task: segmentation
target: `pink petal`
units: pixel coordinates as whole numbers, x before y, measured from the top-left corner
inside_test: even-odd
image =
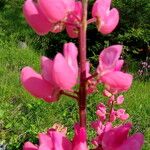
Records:
[[[42,56],[41,59],[41,64],[42,74],[43,78],[49,82],[50,84],[54,84],[53,80],[52,75],[53,61],[48,58],[44,56]]]
[[[86,134],[86,129],[84,127],[80,127],[79,124],[76,124],[74,127],[75,131],[75,135],[74,136],[72,144],[73,142],[73,150],[88,150],[87,144],[86,141],[86,137],[87,139]]]
[[[108,105],[112,105],[112,103],[113,103],[115,99],[114,95],[110,97],[108,101]]]
[[[70,43],[72,42],[64,44],[64,56],[70,68],[70,70],[71,68],[77,79],[78,73],[78,65],[77,58],[78,52],[77,48],[74,43]]]
[[[129,114],[125,113],[125,109],[118,109],[117,112],[117,117],[123,121],[127,120],[129,118]]]
[[[113,108],[110,115],[110,122],[114,122],[116,119],[116,112]]]
[[[71,90],[71,88],[75,85],[77,80],[76,75],[72,70],[72,69],[66,61],[64,57],[63,58],[62,54],[58,53],[55,58],[54,60],[53,71],[53,78],[58,87],[59,87],[63,90]]]
[[[125,96],[121,95],[117,97],[117,104],[119,105],[123,103],[124,101],[124,97]]]
[[[107,132],[105,132],[102,140],[102,146],[104,150],[115,150],[121,145],[122,145],[123,142],[126,141],[129,131],[131,128],[131,124],[128,123],[128,124],[123,125],[116,128],[114,128],[110,130]]]
[[[34,145],[30,142],[26,142],[23,147],[23,150],[38,150],[38,147]]]
[[[114,9],[110,10],[111,0],[97,0],[94,4],[92,10],[92,16],[96,18],[97,18],[97,22],[98,30],[103,34],[108,34],[112,32],[115,28],[117,25],[119,21],[119,14],[117,10],[118,9],[112,8]]]
[[[107,86],[108,90],[109,90],[112,92],[118,91],[117,92],[127,91],[130,87],[132,83],[132,79],[133,79],[132,75],[118,71],[113,71],[115,72],[110,72],[102,76],[100,80]]]
[[[58,33],[64,30],[65,28],[65,24],[61,22],[57,22],[59,23],[54,23],[51,25],[50,32],[54,33]]]
[[[75,0],[62,0],[65,6],[65,8],[67,11],[67,12],[71,13],[70,12],[74,11],[75,7]]]
[[[107,122],[104,129],[104,132],[106,132],[113,128],[112,123],[111,122]]]
[[[76,1],[78,2],[75,2],[75,7],[74,11],[69,14],[67,20],[68,23],[73,23],[77,25],[74,25],[66,24],[66,30],[69,36],[69,37],[73,38],[77,38],[79,35],[79,31],[78,27],[75,26],[80,24],[80,22],[82,15],[82,3],[80,1]]]
[[[54,90],[51,84],[50,84],[45,80],[44,80],[40,74],[36,73],[33,69],[29,67],[26,67],[22,69],[21,74],[21,81],[25,89],[29,92],[34,96],[40,98],[41,98],[48,102],[56,101],[57,99],[57,95],[58,94],[55,94],[59,92],[54,93]]]
[[[105,17],[104,20],[101,20],[102,22],[99,27],[98,30],[103,34],[109,34],[110,33],[115,29],[119,22],[119,13],[117,9],[113,8],[109,13],[109,16]]]
[[[39,5],[44,14],[46,15],[50,22],[55,23],[59,22],[60,21],[66,17],[67,16],[67,12],[69,11],[73,11],[71,10],[74,9],[74,0],[57,0],[57,3],[56,0],[39,0],[38,3],[39,1]]]
[[[86,63],[86,77],[89,78],[87,77],[91,76],[90,71],[90,62],[88,60]]]
[[[52,138],[48,135],[44,133],[41,133],[37,136],[39,136],[39,141],[40,145],[44,145],[49,147],[50,149],[53,148]]]
[[[61,133],[56,131],[50,130],[48,132],[48,136],[51,137],[53,145],[53,149],[51,150],[55,149],[53,150],[72,150],[72,143],[64,136],[65,135]]]
[[[46,145],[42,145],[44,144],[40,145],[38,150],[51,150],[53,149],[48,147],[50,146]]]
[[[127,139],[117,150],[141,150],[142,148],[143,143],[144,145],[144,138],[143,134],[139,133],[137,133]]]
[[[122,49],[122,45],[115,45],[111,46],[107,48],[106,48],[100,53],[99,58],[99,64],[98,69],[97,71],[102,74],[107,73],[105,72],[113,71],[116,66],[116,62],[117,63],[119,58],[121,54]]]
[[[100,135],[103,133],[105,127],[100,120],[96,120],[96,121],[91,122],[91,127],[96,130],[97,134]]]
[[[70,38],[77,38],[79,36],[79,32],[78,28],[72,25],[66,25],[66,29],[67,33]],[[71,20],[70,22],[72,22]]]
[[[109,91],[105,89],[103,92],[103,95],[107,97],[111,97],[112,95]]]
[[[32,0],[26,0],[23,7],[23,12],[26,19],[28,23],[33,29],[36,33],[40,35],[44,35],[48,33],[49,32],[51,27],[51,23],[48,21],[39,8],[38,4],[37,4]]]
[[[92,11],[92,15],[93,17],[97,17],[101,16],[101,17],[106,15],[107,11],[109,11],[111,3],[111,0],[106,0],[108,1],[104,0],[96,0],[93,6]]]
[[[114,71],[120,71],[124,63],[124,60],[118,60],[116,63],[116,65],[114,69]]]

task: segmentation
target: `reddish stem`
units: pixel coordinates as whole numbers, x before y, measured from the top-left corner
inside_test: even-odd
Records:
[[[79,100],[79,97],[73,95],[64,91],[61,91],[61,94],[64,95],[68,96],[69,97],[73,98],[77,100]]]
[[[92,18],[88,20],[88,24],[90,24],[96,22],[96,18]]]
[[[82,14],[82,18],[79,37],[80,47],[79,53],[80,63],[80,80],[79,97],[79,109],[80,125],[82,127],[86,127],[86,80],[85,82],[86,78],[86,40],[87,24],[87,14],[88,0],[82,0],[83,11]]]
[[[114,101],[112,101],[112,102],[109,113],[109,119],[108,117],[110,123],[111,121],[111,115],[114,105]]]

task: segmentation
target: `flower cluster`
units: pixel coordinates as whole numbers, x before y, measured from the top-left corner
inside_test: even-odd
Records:
[[[64,56],[60,53],[59,53],[55,56],[54,60],[52,60],[44,56],[41,59],[41,74],[36,73],[32,68],[28,67],[23,68],[21,72],[21,80],[23,85],[32,95],[36,97],[41,98],[48,102],[57,101],[59,98],[61,91],[61,90],[65,90],[72,91],[72,87],[76,84],[78,75],[77,52],[78,53],[76,46],[72,43],[66,43],[64,46]]]
[[[41,133],[38,135],[39,139],[39,145],[35,145],[30,142],[26,142],[23,147],[23,150],[87,150],[86,137],[86,132],[85,128],[79,126],[79,124],[76,124],[74,127],[75,134],[72,142],[69,140],[63,132],[59,132],[52,128],[47,131],[47,133]]]
[[[95,146],[95,150],[140,150],[142,147],[144,139],[143,135],[139,132],[129,137],[129,131],[132,127],[131,123],[125,123],[129,117],[129,115],[122,107],[118,108],[124,101],[124,97],[122,93],[128,90],[131,86],[133,78],[131,74],[125,73],[121,70],[125,60],[120,59],[123,46],[121,45],[113,45],[102,50],[99,56],[99,64],[94,74],[90,74],[90,62],[86,60],[86,29],[87,25],[94,22],[96,25],[99,32],[103,34],[109,34],[115,29],[119,21],[119,14],[116,8],[111,8],[111,0],[96,0],[92,9],[92,18],[87,21],[87,0],[80,1],[72,0],[26,0],[23,7],[23,13],[28,23],[38,35],[44,35],[50,32],[56,33],[60,32],[66,28],[68,36],[72,38],[80,38],[79,42],[80,48],[78,49],[74,43],[64,43],[63,54],[59,53],[52,60],[44,56],[41,59],[41,73],[38,73],[30,67],[24,67],[21,72],[21,81],[23,86],[30,94],[47,102],[57,102],[62,94],[76,99],[79,106],[80,123],[76,123],[74,126],[74,136],[73,140],[69,140],[66,136],[66,130],[60,131],[54,128],[50,128],[46,133],[39,133],[39,144],[35,145],[30,142],[26,142],[23,147],[23,150],[88,150],[86,130],[86,95],[91,94],[98,91],[97,87],[98,83],[104,85],[104,90],[102,94],[108,99],[107,104],[99,103],[97,107],[96,114],[99,118],[91,123],[92,127],[96,130],[97,136],[91,141]],[[114,126],[116,120],[121,124]],[[80,62],[78,64],[78,50],[80,54],[79,57]],[[74,90],[74,86],[79,87],[77,91]]]
[[[26,19],[29,24],[37,34],[42,35],[48,34],[49,32],[58,33],[65,29],[65,27],[68,34],[70,38],[77,38],[79,35],[79,29],[81,25],[82,11],[82,5],[81,1],[69,0],[40,0],[36,1],[32,0],[26,0],[24,5],[23,8],[23,12]],[[92,15],[93,19],[95,19],[98,30],[100,32],[103,34],[107,34],[112,32],[115,28],[117,25],[119,21],[119,14],[117,10],[118,9],[112,8],[114,9],[110,9],[111,0],[97,0],[94,4],[92,10]]]
[[[123,95],[119,95],[118,97],[115,95],[113,95],[106,90],[105,89],[104,93],[108,98],[107,107],[102,103],[98,104],[96,113],[98,117],[98,119],[97,120],[92,122],[91,125],[92,128],[96,131],[97,135],[92,141],[93,145],[97,146],[96,147],[96,149],[101,150],[101,149],[106,150],[128,150],[126,149],[140,150],[143,144],[143,140],[144,138],[142,134],[141,133],[137,133],[129,137],[129,130],[130,130],[132,126],[131,123],[125,123],[125,121],[129,118],[129,114],[124,111],[126,110],[121,108],[117,109],[114,109],[115,105],[120,105],[124,102],[124,98]],[[113,124],[116,120],[121,122],[124,124],[122,125],[113,126]]]
[[[111,123],[108,122],[108,123],[104,125],[100,122],[96,122],[93,126],[94,128],[97,132],[97,137],[92,141],[94,145],[98,146],[97,147],[96,150],[140,150],[142,148],[143,142],[143,135],[141,133],[137,133],[131,136],[128,135],[130,130],[132,126],[130,123],[126,123],[126,124],[114,127],[113,127]]]

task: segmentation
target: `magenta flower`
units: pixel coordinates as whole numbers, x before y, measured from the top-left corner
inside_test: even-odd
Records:
[[[102,75],[103,75],[109,72],[116,71],[121,71],[118,69],[121,69],[122,65],[123,65],[122,60],[119,59],[122,51],[122,47],[124,46],[121,45],[115,45],[111,46],[107,48],[106,48],[103,50],[102,51],[99,56],[99,65],[97,69],[97,72],[101,74]]]
[[[60,88],[59,88],[55,86],[53,86],[53,84],[48,82],[48,81],[43,78],[42,75],[41,75],[37,73],[31,68],[30,67],[26,67],[22,69],[21,74],[21,81],[24,87],[29,93],[38,98],[44,99],[44,100],[48,102],[52,102],[57,100],[59,96]]]
[[[118,105],[122,104],[124,101],[124,97],[125,96],[122,95],[118,96],[116,101]]]
[[[133,135],[130,138],[128,134],[129,134],[129,130],[131,129],[131,123],[130,125],[129,123],[118,127],[113,128],[108,131],[104,133],[102,140],[102,146],[103,150],[141,150],[142,146],[144,142],[144,138],[142,134],[141,133],[137,133]]]
[[[40,0],[38,1],[39,5],[39,6],[43,12],[50,22],[55,23],[59,22],[60,21],[65,20],[69,12],[73,11],[75,6],[75,0],[56,0],[58,1],[54,0]]]
[[[110,10],[111,0],[96,0],[96,1],[93,6],[92,11],[92,16],[97,19],[97,25],[98,31],[102,33],[103,34],[108,34],[112,32],[116,27],[119,21],[119,14],[117,9],[115,8],[114,8]]]
[[[125,73],[124,73],[120,71],[113,71],[115,72],[110,72],[106,74],[101,77],[101,80],[105,85],[107,89],[108,90],[112,93],[115,93],[113,94],[125,91],[127,91],[130,87],[132,83],[132,75]]]
[[[93,79],[91,79],[87,81],[87,85],[86,90],[87,88],[86,92],[87,90],[87,94],[91,94],[97,91],[97,86],[96,88],[97,82],[96,80],[92,78]],[[90,63],[88,60],[86,63],[86,76],[87,78],[91,76],[90,71]]]
[[[72,43],[66,43],[64,46],[64,57],[62,54],[58,53],[54,59],[53,61],[45,57],[42,57],[41,62],[42,73],[40,74],[36,73],[32,68],[28,67],[23,68],[21,74],[21,81],[26,90],[30,92],[33,96],[44,99],[45,101],[50,102],[58,100],[60,93],[61,90],[72,90],[72,88],[76,83],[78,75],[77,52],[78,54],[76,46]]]
[[[67,17],[70,12],[74,10],[75,6],[75,4],[74,0],[67,0],[69,1],[63,0],[59,0],[59,2],[54,0],[40,0],[37,2],[36,2],[33,0],[26,0],[23,7],[23,12],[27,22],[37,34],[42,35],[48,34],[48,32],[51,32],[56,33],[61,32],[65,27],[65,23],[64,25],[63,21],[67,20]]]
[[[58,132],[53,129],[49,129],[47,133],[40,133],[39,136],[39,145],[35,145],[30,142],[26,142],[23,147],[23,150],[72,150],[72,145],[71,141],[68,140],[63,133]]]
[[[23,12],[26,19],[26,20],[35,32],[40,35],[44,35],[48,33],[51,29],[51,24],[44,15],[40,9],[38,4],[36,3],[32,0],[26,0],[23,7]]]
[[[66,30],[69,36],[69,37],[73,38],[77,38],[79,35],[79,27],[77,26],[80,26],[82,14],[82,3],[80,1],[76,1],[78,2],[75,2],[75,7],[74,11],[69,14],[68,17],[67,22],[72,24],[66,24]]]
[[[75,133],[72,144],[73,148],[72,150],[88,150],[88,147],[86,142],[87,138],[86,133],[86,129],[84,127],[80,127],[80,125],[79,124],[75,124],[74,128],[75,132]]]
[[[91,123],[91,127],[96,131],[97,135],[101,135],[104,131],[105,127],[102,123],[103,122],[99,120],[95,120],[97,121],[94,121]]]
[[[96,146],[97,147],[99,147],[100,146],[101,148],[103,136],[105,132],[109,132],[108,131],[113,128],[112,123],[111,122],[107,122],[104,126],[100,120],[95,120],[97,121],[93,121],[91,125],[94,130],[96,131],[97,135],[96,137],[92,139],[92,144]]]
[[[122,48],[122,46],[120,45],[113,45],[103,50],[99,56],[99,65],[97,69],[98,74],[99,72],[100,77],[100,81],[105,84],[107,90],[112,93],[116,93],[126,91],[129,89],[132,83],[132,75],[125,73],[121,72],[120,70],[123,64],[123,60],[120,60],[119,58],[121,54]]]
[[[99,103],[101,104],[98,104],[96,113],[100,120],[103,121],[106,119],[106,107],[103,103]]]
[[[118,109],[116,112],[117,118],[118,118],[123,121],[127,120],[129,118],[129,114],[127,113],[125,113],[125,109]]]
[[[30,142],[26,142],[23,147],[23,150],[88,150],[87,144],[86,141],[86,129],[82,127],[79,126],[79,124],[76,124],[74,128],[75,132],[75,134],[72,142],[69,140],[67,138],[64,134],[64,133],[59,132],[52,128],[47,131],[47,133],[40,133],[38,137],[39,137],[39,145],[35,145]]]

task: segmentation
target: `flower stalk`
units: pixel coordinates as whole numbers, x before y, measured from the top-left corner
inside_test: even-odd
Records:
[[[86,76],[86,47],[87,49],[86,44],[86,40],[87,24],[87,12],[88,4],[88,0],[82,0],[82,4],[83,8],[82,13],[82,20],[80,29],[79,40],[79,50],[80,66],[80,80],[79,97],[79,110],[80,126],[82,127],[86,127],[86,80],[85,82]]]

